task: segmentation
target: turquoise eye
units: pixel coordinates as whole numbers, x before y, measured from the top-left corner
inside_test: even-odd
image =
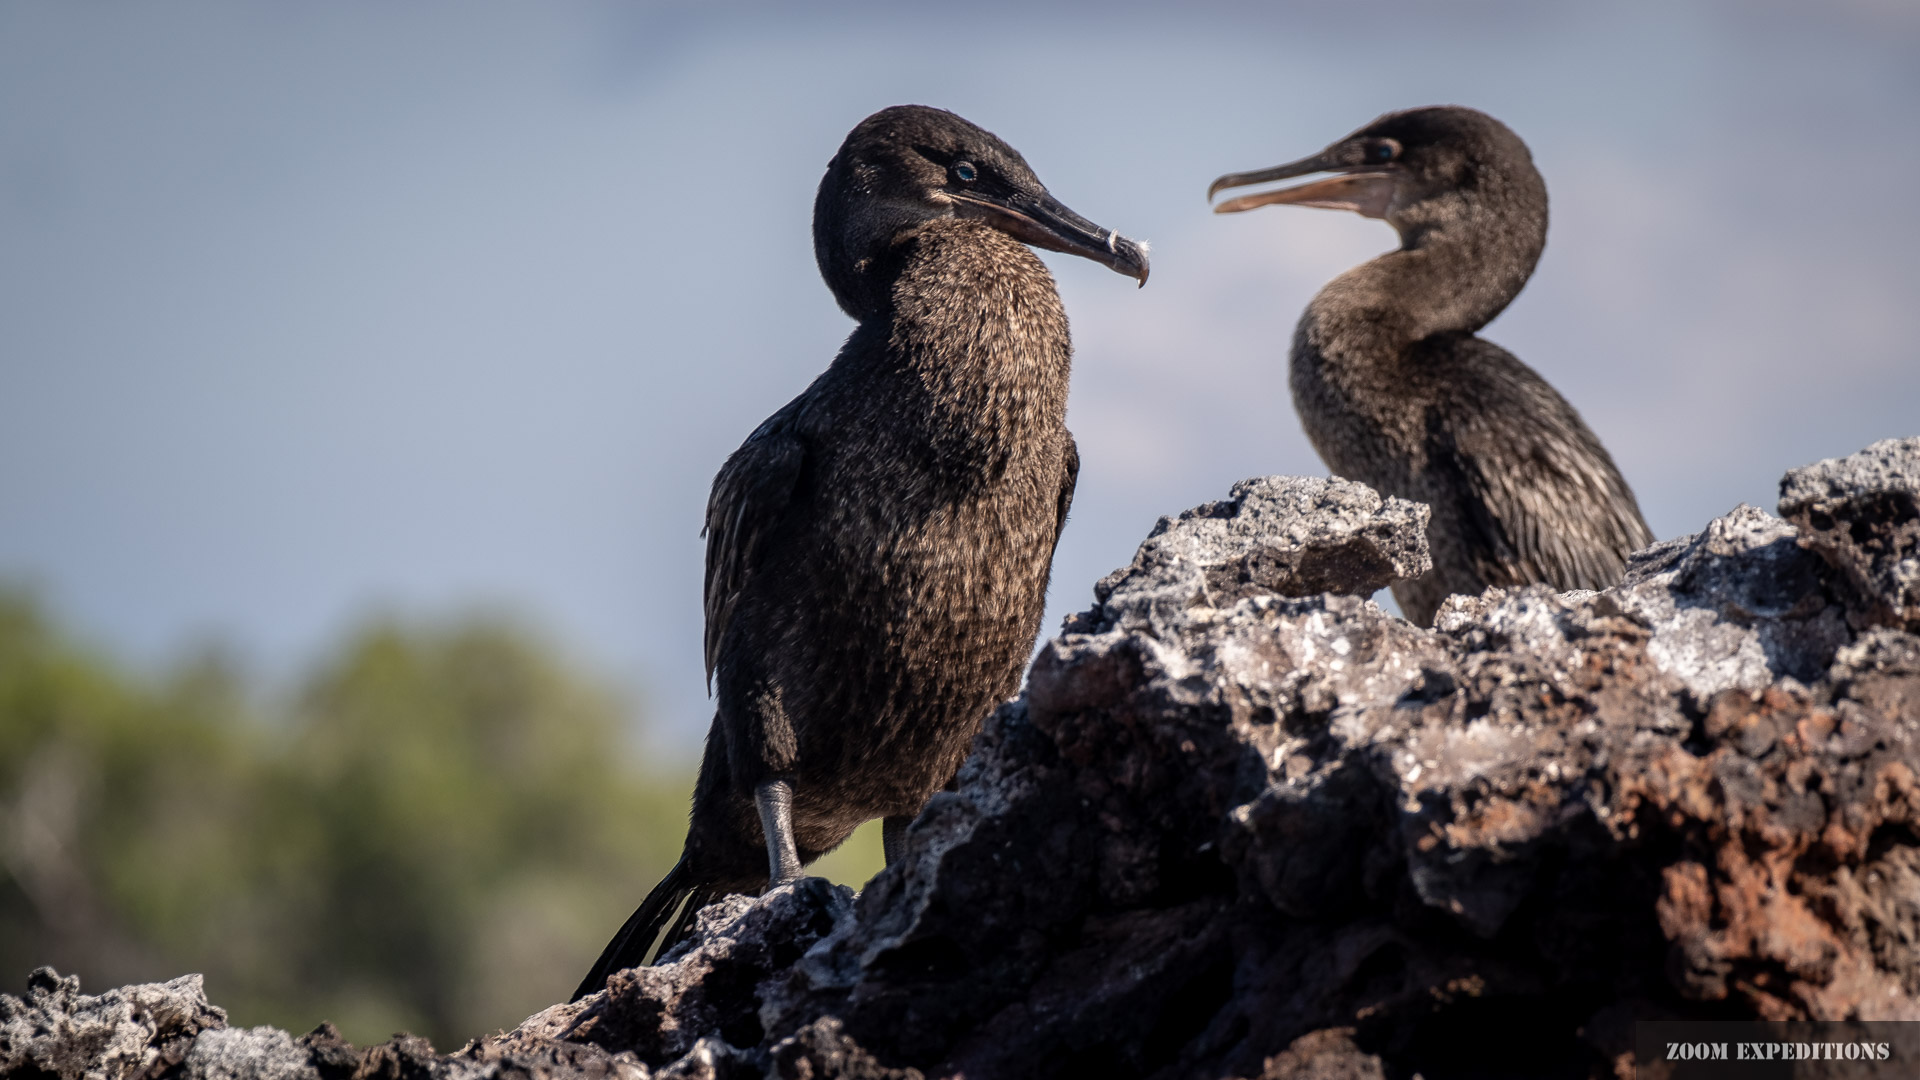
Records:
[[[977,176],[976,168],[971,164],[965,161],[954,164],[952,171],[956,178],[963,182],[973,182]]]
[[[1377,161],[1383,162],[1391,160],[1395,154],[1395,146],[1391,143],[1382,143],[1375,146],[1372,151],[1372,157]]]

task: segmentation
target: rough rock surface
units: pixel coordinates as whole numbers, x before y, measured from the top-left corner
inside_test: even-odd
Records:
[[[0,1076],[46,1075],[94,1080],[158,1076],[179,1066],[190,1054],[202,1033],[224,1030],[226,1015],[206,1000],[200,975],[187,975],[162,984],[132,985],[94,996],[81,994],[79,980],[41,967],[29,977],[25,999],[0,994]]]
[[[1778,518],[1748,506],[1636,555],[1622,584],[1598,593],[1519,589],[1448,601],[1430,632],[1389,616],[1363,596],[1426,565],[1423,509],[1339,480],[1265,479],[1236,486],[1233,498],[1166,520],[1036,659],[1024,694],[989,718],[955,792],[938,795],[908,832],[909,854],[855,896],[816,880],[709,907],[694,938],[658,966],[620,974],[603,993],[535,1015],[515,1030],[439,1057],[416,1038],[358,1051],[324,1028],[304,1037],[226,1029],[192,978],[88,998],[49,972],[36,973],[27,999],[0,1002],[0,1051],[7,1068],[67,1076],[791,1078],[1054,1077],[1437,1078],[1468,1075],[1613,1076],[1630,1067],[1633,1020],[1690,1018],[1920,1018],[1920,643],[1915,635],[1920,439],[1789,473]]]
[[[1798,527],[1806,545],[1849,578],[1853,588],[1856,622],[1865,625],[1885,625],[1920,631],[1920,438],[1881,441],[1857,454],[1791,471],[1782,479],[1779,512]]]

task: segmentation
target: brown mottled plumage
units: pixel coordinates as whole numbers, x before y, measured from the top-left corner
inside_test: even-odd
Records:
[[[670,947],[705,902],[798,877],[801,865],[839,845],[864,821],[884,817],[891,860],[905,825],[955,773],[986,712],[1015,691],[1042,617],[1052,555],[1072,497],[1079,459],[1065,420],[1071,352],[1066,318],[1049,271],[1022,241],[1089,257],[1145,281],[1147,262],[1138,245],[1082,219],[1052,199],[1015,150],[951,112],[915,106],[886,109],[859,124],[830,164],[815,203],[815,253],[838,302],[859,324],[829,368],[803,393],[764,422],[720,469],[707,509],[706,660],[717,698],[682,858],[609,945],[575,997],[598,990],[611,972],[642,962],[658,930],[687,902],[660,947]]]
[[[1545,247],[1547,191],[1524,143],[1499,121],[1475,110],[1449,106],[1390,113],[1310,158],[1264,171],[1223,176],[1208,191],[1329,171],[1338,175],[1305,185],[1239,197],[1215,207],[1229,213],[1278,202],[1350,210],[1393,224],[1403,246],[1337,277],[1314,298],[1297,326],[1291,352],[1290,379],[1295,406],[1313,446],[1334,473],[1431,507],[1432,572],[1392,588],[1406,617],[1427,626],[1447,595],[1539,582],[1564,590],[1602,588],[1619,580],[1627,556],[1653,539],[1630,490],[1602,444],[1563,397],[1511,353],[1475,335],[1523,289]]]

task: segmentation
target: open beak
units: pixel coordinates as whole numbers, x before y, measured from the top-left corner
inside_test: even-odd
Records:
[[[1215,213],[1236,213],[1267,205],[1286,204],[1352,211],[1371,218],[1384,218],[1392,201],[1394,190],[1393,174],[1386,169],[1333,164],[1324,153],[1291,163],[1264,170],[1224,175],[1213,182],[1208,191],[1209,199],[1222,190],[1302,176],[1320,172],[1332,172],[1336,175],[1302,185],[1239,196],[1225,201],[1214,207]]]
[[[1004,197],[978,192],[950,192],[959,215],[981,218],[1019,240],[1038,247],[1090,259],[1145,284],[1150,269],[1143,245],[1088,221],[1044,192],[1035,195],[1020,192]]]

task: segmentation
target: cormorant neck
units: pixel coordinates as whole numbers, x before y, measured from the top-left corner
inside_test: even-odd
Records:
[[[914,361],[953,367],[1068,347],[1066,321],[1051,272],[1026,244],[981,221],[944,217],[926,222],[902,237],[893,249],[885,304],[862,324],[885,323],[895,347],[914,355]]]
[[[868,362],[880,363],[922,387],[932,423],[957,422],[1000,438],[1016,438],[1033,424],[1058,424],[1064,420],[1071,351],[1066,317],[1049,270],[1025,244],[980,221],[938,218],[915,229],[896,245],[897,266],[884,308],[863,321],[858,334],[886,340],[885,348]]]
[[[1525,286],[1544,248],[1547,221],[1544,185],[1535,182],[1502,198],[1482,187],[1472,199],[1450,193],[1392,214],[1389,219],[1401,236],[1402,247],[1343,274],[1321,291],[1309,306],[1308,315],[1322,351],[1380,357],[1400,354],[1413,344],[1437,335],[1475,333],[1499,314]]]

